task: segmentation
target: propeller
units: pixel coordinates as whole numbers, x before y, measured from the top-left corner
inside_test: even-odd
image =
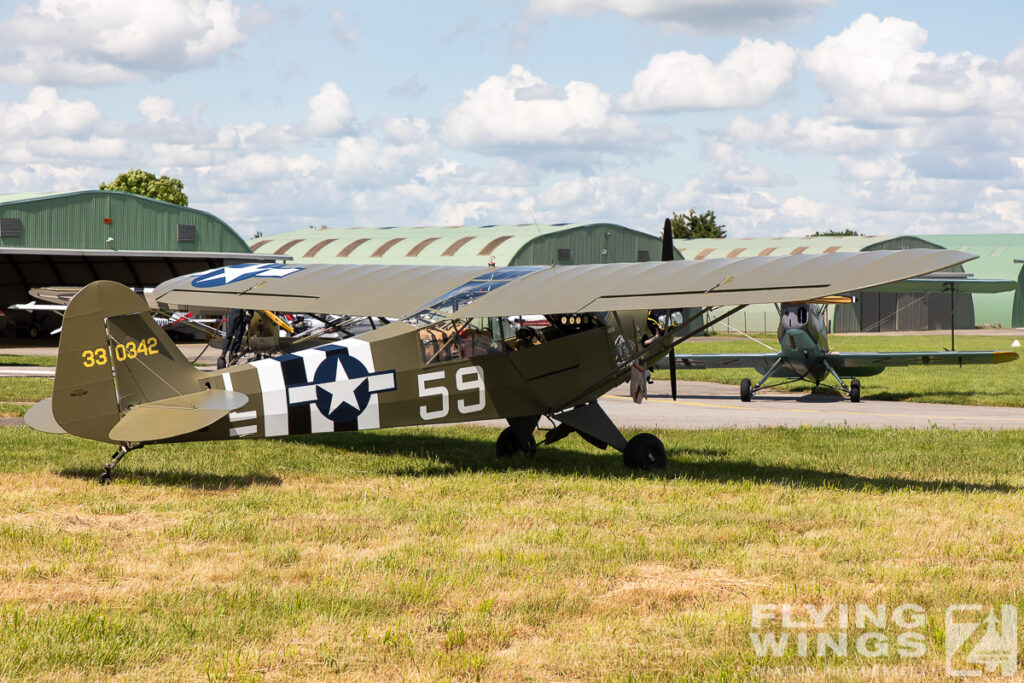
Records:
[[[673,238],[672,231],[671,220],[668,218],[665,219],[662,241],[662,261],[670,261],[674,260]],[[674,350],[674,346],[671,346],[668,353],[669,360],[671,395],[674,402],[677,398],[677,375],[676,360]]]

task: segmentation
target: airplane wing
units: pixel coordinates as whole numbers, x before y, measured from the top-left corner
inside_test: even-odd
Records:
[[[846,371],[917,365],[961,365],[994,364],[1015,361],[1018,357],[1018,353],[1010,351],[944,351],[940,352],[897,352],[893,353],[877,352],[863,352],[847,353],[831,352],[826,355],[828,362],[841,374]]]
[[[676,361],[678,369],[708,369],[731,368],[752,368],[764,374],[780,356],[780,353],[749,354],[718,354],[680,355],[677,350]]]
[[[954,277],[928,276],[887,283],[879,286],[868,288],[867,291],[880,292],[903,293],[949,292],[951,287],[957,293],[996,293],[1017,290],[1017,280],[1001,279],[988,279],[961,277]],[[941,274],[945,275],[957,275],[955,274]]]
[[[629,309],[705,307],[801,300],[857,290],[934,271],[968,261],[976,256],[953,250],[911,249],[903,250],[684,261],[552,266],[523,266],[494,269],[469,267],[297,264],[248,264],[221,268],[171,279],[156,288],[153,294],[162,304],[274,310],[308,313],[370,315],[403,318],[427,308],[445,309],[445,302],[454,302],[458,317],[494,317],[525,314],[579,313]]]

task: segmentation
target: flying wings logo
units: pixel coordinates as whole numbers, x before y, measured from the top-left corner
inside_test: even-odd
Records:
[[[229,266],[215,269],[202,274],[191,281],[192,286],[202,288],[208,288],[220,286],[242,280],[253,278],[280,278],[302,270],[302,267],[290,266],[274,263],[265,263],[263,264],[249,264]]]

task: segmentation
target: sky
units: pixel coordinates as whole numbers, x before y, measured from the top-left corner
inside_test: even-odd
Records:
[[[671,213],[713,210],[730,237],[800,236],[823,230],[853,229],[863,234],[1024,232],[1024,6],[1018,1],[857,2],[838,0],[498,0],[414,2],[346,2],[207,0],[40,0],[0,3],[0,193],[92,190],[132,167],[180,178],[194,208],[214,213],[247,237],[323,225],[331,227],[610,221],[654,234]]]

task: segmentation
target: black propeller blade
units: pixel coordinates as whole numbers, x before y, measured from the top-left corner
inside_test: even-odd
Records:
[[[674,260],[673,238],[672,231],[671,220],[666,217],[664,225],[662,244],[662,261],[670,261]],[[676,362],[674,350],[674,345],[669,350],[670,381],[672,400],[675,401],[677,397],[677,389]]]

